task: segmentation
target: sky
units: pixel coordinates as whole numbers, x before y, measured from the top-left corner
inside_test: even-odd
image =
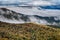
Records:
[[[1,1],[5,4],[6,3],[13,3],[24,2],[31,2],[27,4],[38,5],[60,5],[60,0],[4,0],[0,0],[1,3]]]

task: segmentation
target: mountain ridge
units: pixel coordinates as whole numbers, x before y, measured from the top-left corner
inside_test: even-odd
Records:
[[[35,24],[31,23],[28,23],[24,24],[26,23],[22,24],[13,24],[2,22],[0,22],[0,40],[4,40],[2,39],[7,40],[13,40],[11,39],[16,40],[33,40],[31,39],[36,40],[60,40],[60,36],[59,38],[60,34],[60,29],[58,28],[56,28],[44,25],[38,25],[34,23]]]

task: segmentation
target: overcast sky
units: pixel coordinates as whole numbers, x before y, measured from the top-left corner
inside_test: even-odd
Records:
[[[38,5],[50,5],[55,4],[60,5],[60,0],[4,0],[0,0],[1,1],[4,3],[5,2],[6,3],[6,1],[9,1],[7,3],[13,3],[16,2],[14,3],[18,2],[16,3],[21,2],[32,2],[29,4]]]

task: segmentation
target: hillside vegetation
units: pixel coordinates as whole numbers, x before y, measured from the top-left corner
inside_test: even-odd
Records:
[[[41,25],[40,23],[40,25],[32,23],[19,24],[12,24],[0,22],[0,40],[60,40],[60,29],[59,28],[49,27],[51,26]]]

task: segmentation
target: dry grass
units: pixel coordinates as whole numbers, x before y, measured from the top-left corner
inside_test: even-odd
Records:
[[[60,40],[60,29],[51,27],[49,26],[43,25],[39,25],[32,23],[19,24],[11,24],[0,22],[0,40]]]

